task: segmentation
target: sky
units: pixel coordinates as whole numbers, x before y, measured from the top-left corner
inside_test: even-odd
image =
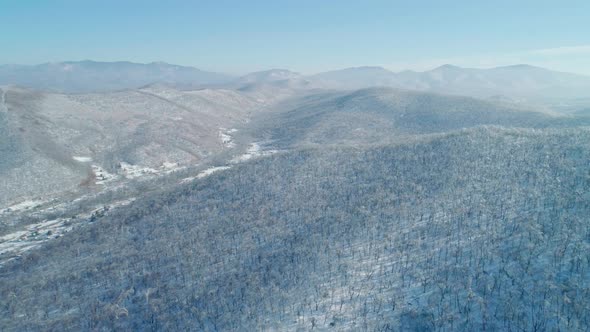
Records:
[[[365,65],[382,66],[395,71],[407,69],[425,70],[448,63],[460,66],[481,68],[524,63],[558,70],[590,75],[590,1],[498,0],[397,1],[345,0],[263,0],[168,1],[134,0],[0,0],[0,64],[33,64],[74,60],[153,62],[160,61],[234,74],[273,68],[285,68],[308,74],[328,70]]]

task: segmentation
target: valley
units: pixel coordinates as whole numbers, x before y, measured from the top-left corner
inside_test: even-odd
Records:
[[[579,109],[585,102],[538,106],[495,98],[478,98],[384,86],[339,89],[320,86],[311,79],[288,71],[274,70],[251,74],[228,83],[189,89],[158,83],[116,91],[73,93],[34,90],[15,86],[3,87],[0,121],[0,326],[5,330],[338,330],[414,331],[535,330],[583,330],[589,325],[586,299],[590,296],[588,222],[590,195],[590,119]]]
[[[46,243],[47,254],[31,253],[3,268],[2,283],[17,292],[6,304],[13,316],[26,315],[26,320],[3,320],[3,326],[36,329],[41,325],[49,327],[123,329],[145,326],[161,329],[181,329],[196,325],[201,330],[334,328],[338,330],[365,329],[482,329],[531,329],[535,327],[577,329],[588,325],[583,304],[588,288],[587,232],[585,195],[588,184],[588,129],[535,130],[482,127],[424,137],[411,143],[366,147],[308,148],[257,159],[145,197],[55,241]],[[59,303],[47,304],[58,293]],[[566,222],[554,223],[557,214]],[[26,314],[33,306],[37,315]]]
[[[105,332],[126,331],[251,332],[590,332],[590,43],[588,37],[590,1],[272,1],[84,1],[58,0],[50,1],[4,1],[0,7],[0,161],[0,332]]]

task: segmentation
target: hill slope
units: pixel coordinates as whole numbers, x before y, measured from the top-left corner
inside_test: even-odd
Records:
[[[177,168],[196,164],[229,148],[231,138],[225,131],[243,124],[266,103],[258,101],[244,93],[221,89],[207,89],[191,91],[181,91],[164,87],[151,86],[143,89],[116,92],[73,95],[69,94],[42,93],[16,88],[5,88],[1,90],[4,110],[0,112],[0,151],[3,156],[0,161],[0,209],[17,201],[67,190],[74,190],[82,183],[101,182],[100,173],[106,176],[133,177],[144,173],[169,171],[171,167]]]
[[[466,97],[451,96],[386,88],[371,88],[350,92],[320,93],[290,101],[286,104],[281,104],[275,111],[261,116],[256,132],[266,133],[266,138],[283,148],[292,146],[309,145],[372,144],[398,141],[410,136],[443,132],[482,125],[498,125],[510,127],[539,128],[554,126],[576,126],[590,123],[587,118],[582,118],[563,116],[554,116],[544,113],[509,106],[499,103]]]
[[[590,133],[587,129],[555,130],[509,130],[492,127],[431,136],[413,144],[365,148],[298,150],[245,164],[148,199],[137,201],[129,208],[47,245],[43,252],[33,252],[0,269],[0,325],[9,330],[73,329],[258,330],[262,329],[415,330],[582,330],[590,326],[587,310],[590,293],[588,242]]]

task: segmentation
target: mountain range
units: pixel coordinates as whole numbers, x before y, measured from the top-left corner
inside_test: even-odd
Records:
[[[0,66],[0,84],[13,84],[37,89],[72,93],[109,91],[136,88],[155,83],[183,89],[224,86],[228,87],[247,86],[258,84],[295,84],[304,88],[343,89],[349,90],[380,86],[440,93],[473,96],[482,98],[497,97],[530,101],[587,97],[590,86],[590,77],[554,71],[529,65],[517,65],[485,69],[463,68],[451,65],[444,65],[425,72],[409,71],[393,72],[381,67],[357,67],[309,75],[304,75],[284,69],[275,69],[252,73],[239,77],[204,71],[194,68],[161,63],[140,64],[128,62],[106,62],[83,61],[77,62],[50,63],[33,66],[9,65]]]
[[[443,66],[431,71],[394,73],[379,67],[363,67],[310,75],[277,69],[233,77],[160,63],[149,64],[79,62],[24,67],[4,66],[0,71],[0,127],[0,331],[124,330],[279,331],[586,331],[590,325],[589,307],[590,291],[590,144],[590,117],[586,77],[522,65],[482,70]]]
[[[499,95],[514,98],[536,99],[543,98],[575,98],[587,95],[590,87],[590,77],[553,71],[543,68],[526,65],[518,65],[485,69],[463,68],[451,65],[443,65],[432,70],[423,72],[409,71],[394,73],[380,67],[364,67],[345,69],[315,75],[310,79],[325,87],[335,87],[349,89],[357,89],[372,86],[384,86],[448,94],[465,95],[479,97],[491,97]]]
[[[142,64],[122,61],[118,62],[99,62],[87,60],[50,63],[31,66],[19,65],[6,65],[0,66],[0,85],[12,84],[42,90],[76,93],[112,91],[135,88],[150,84],[157,83],[171,84],[176,86],[193,88],[203,85],[227,82],[231,77],[217,73],[204,71],[191,67],[173,65],[161,62]]]

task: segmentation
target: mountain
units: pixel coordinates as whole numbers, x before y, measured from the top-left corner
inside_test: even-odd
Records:
[[[572,112],[560,114],[525,108],[506,96],[482,99],[387,87],[373,87],[356,90],[320,89],[308,77],[263,73],[243,85],[232,82],[195,90],[180,90],[164,82],[122,91],[70,94],[34,91],[17,87],[0,87],[0,329],[10,331],[64,330],[374,330],[378,331],[585,330],[590,324],[587,310],[589,297],[588,220],[590,201],[589,161],[590,118],[583,110],[584,100],[566,105]],[[445,66],[432,72],[432,81],[460,81],[469,76],[460,68]],[[407,80],[417,73],[404,72]]]
[[[267,91],[275,89],[277,93],[284,96],[289,94],[289,90],[333,89],[342,90],[353,90],[374,87],[389,87],[438,93],[469,96],[481,98],[498,97],[517,100],[522,103],[531,103],[540,102],[544,104],[564,99],[587,98],[590,90],[590,77],[554,71],[528,65],[517,65],[485,69],[463,68],[451,65],[444,65],[432,70],[421,72],[411,71],[393,72],[381,67],[368,66],[342,69],[307,76],[284,69],[274,69],[251,73],[237,78],[222,74],[204,71],[191,67],[178,66],[160,62],[145,64],[122,62],[69,61],[71,62],[49,63],[33,66],[9,65],[0,66],[0,85],[16,85],[46,91],[73,93],[104,92],[138,88],[148,85],[159,84],[174,88],[188,90],[202,88],[217,88],[255,90],[262,88]]]
[[[110,91],[136,88],[153,83],[164,83],[183,88],[192,88],[205,85],[217,84],[229,82],[232,78],[223,74],[204,71],[191,67],[180,66],[159,62],[143,64],[128,62],[105,62],[85,61],[69,62],[49,63],[31,66],[17,65],[8,65],[0,66],[0,85],[17,85],[36,89],[52,91],[76,93]]]
[[[554,71],[528,65],[518,65],[485,69],[463,68],[451,65],[444,65],[425,72],[406,71],[395,73],[380,67],[366,67],[352,68],[313,75],[308,78],[327,88],[348,89],[357,89],[378,86],[382,86],[424,91],[486,98],[501,95],[512,98],[525,99],[532,101],[539,100],[548,100],[562,98],[571,98],[588,97],[590,89],[590,77]]]
[[[271,82],[287,80],[293,80],[301,78],[302,76],[301,74],[284,69],[273,69],[269,70],[250,73],[241,77],[236,80],[236,84],[266,83]]]
[[[264,101],[268,104],[280,99],[284,99],[297,94],[306,93],[310,93],[315,87],[299,73],[283,69],[273,69],[268,71],[253,72],[238,78],[224,86],[225,88],[234,89],[253,97],[257,100]]]
[[[0,269],[0,325],[6,330],[283,330],[331,330],[425,331],[434,330],[585,330],[590,324],[587,308],[590,288],[588,253],[589,178],[590,134],[587,129],[533,130],[486,127],[451,132],[400,145],[306,149],[296,150],[249,162],[138,201],[46,245],[44,250],[32,251]]]
[[[13,87],[1,88],[4,111],[0,113],[0,150],[4,157],[0,162],[0,207],[11,206],[25,200],[47,201],[66,191],[93,190],[108,188],[141,176],[161,175],[171,171],[201,164],[220,154],[248,145],[248,141],[272,142],[273,149],[291,149],[308,145],[325,146],[396,143],[417,135],[431,134],[483,125],[537,128],[590,124],[587,117],[557,116],[467,97],[449,96],[386,88],[372,88],[349,92],[329,92],[293,86],[296,81],[279,79],[268,82],[246,84],[236,89],[223,88],[182,91],[159,84],[147,86],[140,89],[88,94],[64,94],[32,91]],[[241,134],[250,137],[242,142],[237,138]]]
[[[395,79],[396,75],[392,72],[381,67],[365,66],[332,71],[317,74],[307,77],[310,81],[314,82],[320,86],[327,88],[338,89],[357,89],[378,86],[391,86],[395,84]]]
[[[484,125],[498,125],[508,127],[535,128],[560,127],[571,127],[579,125],[590,125],[587,118],[568,116],[562,116],[524,109],[492,101],[467,97],[444,95],[388,88],[370,88],[349,92],[325,92],[301,97],[279,105],[275,110],[260,115],[254,132],[265,134],[264,139],[272,141],[281,148],[291,148],[301,146],[338,146],[344,144],[372,144],[395,143],[417,135],[432,134]]]
[[[160,173],[201,163],[208,158],[227,149],[231,138],[226,131],[244,124],[252,114],[265,104],[244,93],[237,91],[220,89],[206,89],[191,91],[182,91],[165,87],[151,86],[142,89],[103,93],[75,94],[42,93],[13,87],[1,89],[3,105],[7,110],[0,112],[0,152],[3,156],[0,161],[0,207],[8,206],[28,198],[44,198],[98,182],[98,187],[109,186],[144,173]],[[105,183],[103,177],[107,177],[115,182]]]
[[[581,76],[572,74],[553,71],[538,67],[526,65],[518,65],[485,69],[472,69],[446,65],[420,74],[408,79],[400,79],[398,84],[406,88],[482,97],[487,97],[495,95],[501,95],[526,98],[573,98],[587,95],[590,87],[590,77]]]

